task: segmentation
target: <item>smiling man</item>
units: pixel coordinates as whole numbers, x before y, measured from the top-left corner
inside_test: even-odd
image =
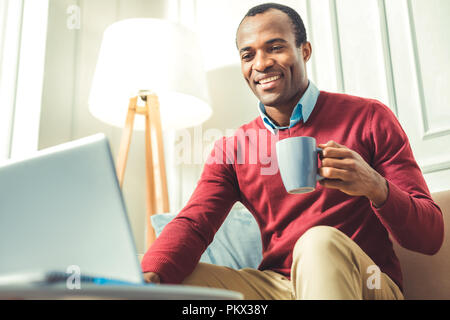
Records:
[[[208,161],[192,197],[175,219],[168,224],[141,262],[147,282],[178,283],[223,288],[242,292],[246,299],[402,299],[402,279],[399,261],[396,256],[389,235],[405,248],[427,254],[435,254],[443,242],[443,221],[440,209],[432,200],[420,169],[414,159],[407,137],[393,114],[386,106],[375,100],[321,91],[308,79],[306,65],[312,53],[301,18],[292,8],[270,3],[251,8],[243,19],[237,31],[236,42],[241,61],[242,73],[250,88],[259,100],[259,117],[240,128],[235,135],[218,141],[208,160],[222,158],[228,161]],[[325,178],[313,192],[299,195],[286,193],[279,174],[261,174],[262,163],[251,164],[237,161],[241,151],[247,160],[255,150],[248,145],[260,145],[261,137],[269,135],[282,139],[298,136],[315,137],[323,151],[319,173]],[[257,270],[247,268],[239,270],[197,262],[236,201],[245,205],[255,217],[261,231],[263,259]],[[257,141],[252,141],[250,135],[241,133],[258,131]]]
[[[309,83],[306,71],[306,63],[311,55],[311,45],[306,40],[306,32],[293,33],[293,23],[285,12],[273,9],[269,12],[252,16],[248,15],[241,23],[239,27],[236,40],[240,55],[243,75],[255,95],[265,107],[266,111],[277,125],[288,125],[293,109],[305,92]],[[249,14],[258,12],[257,9]]]

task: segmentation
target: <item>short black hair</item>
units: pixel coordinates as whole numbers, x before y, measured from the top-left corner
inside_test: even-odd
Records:
[[[247,17],[251,17],[265,12],[271,9],[275,9],[283,12],[288,15],[293,25],[294,29],[294,33],[296,41],[296,46],[299,47],[307,41],[307,36],[305,27],[303,21],[300,16],[295,10],[288,6],[276,3],[265,3],[251,8],[246,14],[241,21],[238,27],[238,30],[243,21]]]

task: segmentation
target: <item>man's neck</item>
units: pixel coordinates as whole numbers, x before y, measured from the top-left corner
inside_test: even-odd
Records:
[[[289,126],[292,113],[295,106],[294,104],[293,106],[289,106],[285,108],[279,107],[275,107],[265,106],[266,115],[269,117],[274,124],[280,127],[284,127]]]
[[[278,126],[283,127],[289,126],[291,117],[294,109],[305,92],[307,87],[302,90],[296,95],[288,102],[286,104],[274,106],[265,106],[266,115],[272,120],[272,122]]]

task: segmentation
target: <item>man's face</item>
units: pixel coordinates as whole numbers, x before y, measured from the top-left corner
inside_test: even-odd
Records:
[[[290,18],[284,13],[278,10],[271,9],[261,14],[245,18],[237,32],[237,44],[241,61],[241,69],[244,77],[257,98],[266,106],[281,108],[295,104],[300,98],[308,84],[306,72],[306,63],[310,56],[311,48],[309,43],[303,44],[300,48],[296,47],[294,28]]]

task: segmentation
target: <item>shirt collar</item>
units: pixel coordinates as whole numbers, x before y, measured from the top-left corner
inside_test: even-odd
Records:
[[[274,134],[281,129],[285,129],[293,127],[303,119],[304,124],[307,121],[314,108],[320,93],[318,89],[311,80],[308,87],[303,95],[297,104],[294,108],[291,117],[289,126],[281,127],[274,124],[272,120],[268,117],[266,113],[265,107],[260,101],[258,104],[258,109],[261,117],[265,126],[268,130]]]

